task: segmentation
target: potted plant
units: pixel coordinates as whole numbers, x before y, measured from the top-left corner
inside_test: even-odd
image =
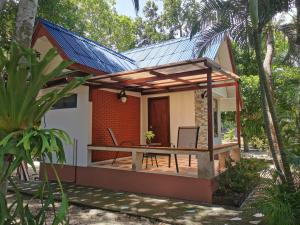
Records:
[[[155,136],[154,132],[152,131],[146,131],[145,134],[146,142],[147,144],[151,144],[152,141]]]

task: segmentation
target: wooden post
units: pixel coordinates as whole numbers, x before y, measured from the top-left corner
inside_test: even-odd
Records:
[[[213,120],[212,116],[213,111],[212,104],[212,82],[211,71],[211,67],[207,73],[207,114],[208,122],[207,120],[208,126],[208,130],[207,128],[208,136],[208,149],[210,153],[210,161],[213,161]]]
[[[236,118],[237,134],[237,138],[239,146],[240,148],[241,146],[240,133],[241,128],[240,121],[240,100],[239,89],[239,85],[237,81],[235,84],[236,101]]]
[[[132,151],[132,170],[134,171],[138,171],[142,169],[142,162],[143,154],[142,152]]]
[[[198,171],[197,169],[198,178],[202,178],[209,179],[214,177],[214,161],[212,160],[210,160],[210,152],[206,152],[208,151],[204,152],[200,152],[196,157],[197,157]]]
[[[240,161],[240,156],[241,158],[240,153],[240,148],[238,147],[234,147],[231,151],[231,159],[232,157],[233,161],[238,162]]]

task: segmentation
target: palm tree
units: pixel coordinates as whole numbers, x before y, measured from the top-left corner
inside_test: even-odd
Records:
[[[245,47],[249,45],[254,48],[260,81],[261,103],[264,117],[265,129],[269,143],[270,148],[276,168],[281,176],[282,182],[287,182],[291,190],[295,189],[293,179],[284,147],[278,123],[277,115],[275,110],[270,88],[263,66],[261,40],[262,32],[266,25],[277,13],[288,9],[290,1],[259,1],[259,8],[257,0],[235,0],[231,1],[217,0],[206,0],[203,3],[199,11],[199,19],[195,24],[191,35],[193,35],[200,30],[204,30],[199,46],[201,45],[200,52],[204,50],[206,47],[223,38],[224,34],[229,34],[240,47]],[[282,166],[282,170],[281,168],[276,154],[270,126],[270,122],[268,116],[268,112],[269,110],[274,127],[276,138],[278,144]]]
[[[36,13],[37,15],[38,0],[20,0],[19,3],[16,21],[16,25],[15,34],[14,40],[21,45],[28,48],[31,46],[31,42],[33,31],[33,26],[34,28]]]

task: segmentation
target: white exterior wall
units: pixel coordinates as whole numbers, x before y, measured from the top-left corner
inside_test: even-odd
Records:
[[[216,57],[214,61],[220,65],[225,69],[229,71],[233,72],[232,64],[231,62],[230,55],[226,39],[220,46]]]
[[[71,93],[77,93],[77,108],[57,109],[48,111],[45,117],[45,122],[46,128],[56,128],[64,130],[68,133],[72,140],[76,138],[78,142],[77,149],[77,166],[88,166],[88,156],[87,145],[91,143],[92,125],[92,104],[89,100],[89,87],[85,86],[80,86]],[[73,145],[65,145],[66,163],[68,165],[76,165],[76,153],[75,149]]]
[[[43,36],[39,38],[38,38],[34,44],[34,45],[32,48],[40,53],[41,58],[43,58],[48,51],[54,47],[47,38],[48,37]],[[47,73],[51,71],[57,67],[63,60],[63,58],[59,55],[57,55],[45,69],[44,72]],[[64,70],[67,71],[67,69]]]

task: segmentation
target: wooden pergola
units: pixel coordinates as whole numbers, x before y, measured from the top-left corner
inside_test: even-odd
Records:
[[[85,83],[93,88],[106,88],[131,91],[139,92],[142,95],[146,95],[163,93],[196,90],[203,89],[207,90],[208,123],[208,148],[210,151],[210,160],[213,161],[213,121],[212,114],[213,108],[212,99],[212,89],[215,88],[234,86],[236,95],[236,118],[237,128],[238,144],[240,144],[240,106],[241,104],[238,84],[239,76],[222,68],[217,64],[209,59],[205,58],[200,58],[198,59],[190,60],[158,66],[150,67],[128,71],[126,71],[110,74],[98,75],[94,76]]]

